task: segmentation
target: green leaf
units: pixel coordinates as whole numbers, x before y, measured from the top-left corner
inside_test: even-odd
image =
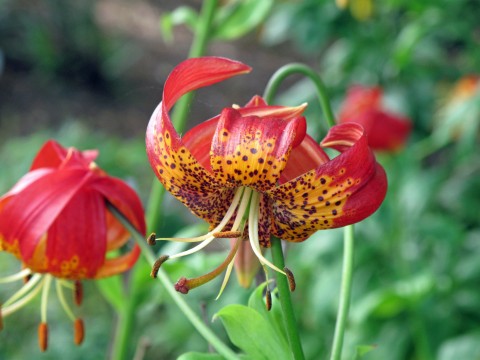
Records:
[[[284,346],[288,348],[288,342],[283,321],[280,305],[278,302],[276,297],[272,294],[272,306],[270,311],[267,310],[266,305],[264,299],[263,293],[266,286],[266,282],[261,284],[254,290],[249,299],[248,304],[249,307],[255,310],[259,313],[264,317],[266,321],[270,322],[273,326],[274,331],[275,331],[280,339],[284,342]]]
[[[289,355],[291,353],[289,349],[279,337],[277,333],[269,322],[257,311],[251,308],[242,305],[234,304],[223,308],[214,316],[213,320],[220,318],[225,328],[232,343],[238,347],[249,356],[256,360],[266,359],[265,360],[273,359],[278,360],[285,359],[292,359]]]
[[[125,293],[120,275],[117,275],[97,280],[95,282],[98,288],[104,297],[112,306],[116,311],[118,313],[122,312],[124,308],[125,300]]]
[[[222,360],[224,359],[221,355],[217,354],[209,353],[189,352],[184,354],[183,354],[176,359],[179,360]]]
[[[215,27],[212,34],[212,38],[224,40],[232,40],[240,37],[246,34],[263,22],[270,12],[274,2],[273,0],[245,0],[243,1],[232,1],[230,4],[223,7],[218,11],[214,20]]]
[[[353,360],[357,360],[361,359],[364,355],[376,349],[377,346],[375,345],[360,345],[356,347],[356,350],[354,355]]]

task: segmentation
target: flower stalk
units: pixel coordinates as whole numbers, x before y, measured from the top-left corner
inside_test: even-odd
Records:
[[[341,358],[345,329],[349,310],[351,289],[352,285],[354,254],[354,229],[352,224],[344,228],[344,245],[343,264],[341,288],[338,311],[333,343],[332,346],[331,360],[340,360]]]
[[[166,274],[162,269],[159,269],[156,276],[178,307],[189,320],[199,333],[201,335],[215,348],[218,353],[227,359],[232,360],[238,360],[237,355],[227,346],[207,327],[203,321],[190,307],[178,292],[174,288],[174,286]],[[111,212],[127,229],[140,247],[143,255],[150,265],[153,266],[156,260],[156,256],[146,242],[144,238],[125,218],[119,211],[109,204]]]
[[[294,360],[301,360],[305,359],[298,330],[294,311],[290,293],[291,287],[289,279],[285,276],[281,274],[276,274],[276,280],[285,328]],[[284,257],[281,244],[281,240],[275,237],[271,237],[271,246],[273,261],[276,266],[280,268],[285,268]],[[288,274],[292,274],[289,270]]]

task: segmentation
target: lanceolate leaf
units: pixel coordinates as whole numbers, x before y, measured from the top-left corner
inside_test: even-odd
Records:
[[[263,22],[270,12],[274,1],[272,0],[246,0],[242,1],[232,1],[231,4],[221,8],[215,19],[216,28],[213,33],[213,37],[222,40],[230,40],[238,38],[248,33]]]
[[[292,359],[290,350],[286,346],[272,326],[260,313],[246,306],[234,304],[221,309],[213,319],[220,318],[225,328],[232,343],[238,347],[250,357],[257,360],[268,360],[272,359],[279,360],[288,360]]]

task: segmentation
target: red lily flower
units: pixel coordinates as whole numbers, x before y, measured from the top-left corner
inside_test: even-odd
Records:
[[[25,269],[19,273],[0,280],[0,282],[17,280],[28,275],[30,279],[23,288],[3,305],[2,316],[9,315],[25,304],[42,290],[42,303],[45,303],[49,287],[53,277],[57,279],[57,289],[60,300],[66,311],[76,324],[76,343],[80,342],[78,332],[83,338],[83,326],[78,325],[80,320],[75,318],[65,301],[62,288],[69,285],[67,280],[74,280],[77,303],[80,302],[80,280],[98,278],[117,274],[131,268],[139,256],[140,250],[137,245],[123,255],[106,258],[107,252],[122,248],[130,238],[128,232],[107,208],[106,203],[110,203],[120,211],[135,227],[140,233],[145,233],[145,225],[142,205],[137,195],[130,187],[120,180],[109,176],[93,162],[97,155],[97,151],[89,151],[81,152],[73,148],[65,149],[54,141],[48,141],[41,149],[34,160],[30,170],[12,189],[0,198],[0,249],[11,253],[20,259]],[[42,305],[42,323],[39,329],[41,349],[46,349],[46,305]]]
[[[348,91],[346,99],[341,108],[339,116],[339,123],[354,122],[363,126],[368,136],[368,142],[370,147],[375,150],[384,151],[394,151],[402,148],[406,142],[411,131],[411,123],[409,119],[389,112],[381,108],[382,90],[378,87],[366,87],[357,85],[351,87]]]
[[[151,165],[162,184],[194,213],[211,225],[211,232],[196,238],[174,240],[201,243],[195,247],[180,254],[160,258],[157,266],[168,258],[176,258],[200,250],[216,238],[238,238],[228,257],[219,267],[208,274],[195,279],[180,279],[176,286],[177,290],[185,293],[217,276],[226,268],[228,277],[241,241],[249,241],[253,251],[262,264],[286,275],[263,256],[261,247],[270,247],[270,235],[292,242],[302,242],[319,229],[331,229],[358,222],[369,216],[379,207],[385,196],[387,185],[385,171],[375,160],[362,127],[353,123],[337,125],[330,130],[322,145],[338,150],[341,154],[333,159],[329,158],[319,145],[306,133],[306,120],[301,115],[306,105],[295,107],[270,106],[258,95],[243,107],[235,106],[224,109],[221,114],[193,128],[181,138],[173,127],[168,113],[177,99],[189,91],[210,85],[236,75],[251,71],[247,65],[227,59],[212,57],[185,60],[175,68],[166,81],[162,100],[150,119],[146,135],[147,152]]]

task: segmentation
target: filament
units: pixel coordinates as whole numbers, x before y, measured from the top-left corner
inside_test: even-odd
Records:
[[[39,274],[35,274],[29,281],[28,283],[27,283],[8,299],[8,300],[2,305],[6,307],[12,304],[23,296],[27,293],[39,282],[42,277],[43,276]]]
[[[251,199],[249,214],[249,223],[248,227],[249,233],[249,238],[252,249],[262,265],[266,265],[278,272],[286,276],[286,273],[277,267],[264,257],[261,252],[260,247],[258,233],[259,211],[259,195],[257,192],[253,192]]]
[[[47,323],[47,312],[48,294],[52,279],[52,276],[46,274],[45,278],[42,292],[41,305],[41,322],[43,323]]]
[[[76,318],[66,300],[65,297],[62,285],[65,286],[63,283],[65,282],[61,280],[57,280],[55,286],[56,284],[56,289],[57,295],[62,306],[68,317],[74,322],[75,322]]]
[[[8,283],[23,279],[24,277],[29,275],[31,274],[31,270],[27,268],[24,269],[15,274],[1,278],[0,279],[0,283]]]
[[[7,302],[12,304],[8,306],[3,307],[2,312],[2,316],[5,317],[13,313],[28,303],[42,290],[45,280],[44,278],[41,283],[37,285],[35,289],[34,289],[29,293],[25,296],[16,302],[12,303],[9,301]],[[39,282],[37,280],[35,283]]]

